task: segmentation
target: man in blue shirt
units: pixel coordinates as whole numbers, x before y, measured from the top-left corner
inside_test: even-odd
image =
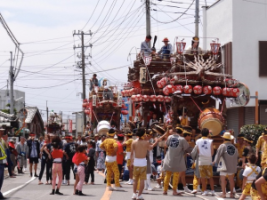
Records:
[[[164,42],[164,46],[162,47],[158,53],[160,56],[161,54],[161,58],[169,58],[172,53],[172,46],[169,42],[168,38],[163,38],[165,39],[161,42]]]
[[[154,53],[154,51],[149,47],[149,43],[150,43],[152,37],[150,36],[152,35],[147,35],[145,41],[141,43],[141,53],[145,55],[143,56],[149,56],[149,55]]]

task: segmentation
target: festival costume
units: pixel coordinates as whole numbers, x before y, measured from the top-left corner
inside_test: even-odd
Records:
[[[126,146],[126,155],[125,159],[127,162],[127,167],[129,168],[131,164],[131,148],[133,140],[131,137],[130,139],[129,139],[125,142]]]
[[[51,154],[52,158],[53,158],[52,175],[52,187],[53,191],[55,188],[57,175],[58,177],[58,181],[57,188],[60,188],[62,181],[62,175],[63,177],[62,168],[62,163],[63,155],[63,151],[59,149],[54,149]]]
[[[202,178],[212,178],[213,176],[212,166],[210,164],[212,163],[211,146],[212,140],[211,140],[206,137],[202,137],[196,141],[196,146],[198,147],[199,153],[199,162],[198,160],[200,176]]]
[[[184,154],[187,149],[188,149],[189,145],[187,141],[182,137],[178,135],[170,135],[167,139],[166,144],[168,148],[168,150],[164,159],[163,170],[166,173],[164,181],[164,192],[167,192],[168,187],[170,180],[171,174],[173,174],[173,190],[176,190],[177,188],[179,177],[179,172],[182,172],[186,170],[186,167],[184,158]]]
[[[116,156],[113,156],[114,151],[115,150],[113,149],[118,147],[116,140],[112,138],[107,138],[101,143],[100,148],[105,148],[107,156],[106,157],[106,161],[105,163],[107,171],[107,178],[106,176],[107,182],[107,186],[109,187],[111,186],[112,174],[114,174],[115,185],[116,187],[120,187],[119,178],[119,172],[117,163],[116,158]]]
[[[64,152],[67,154],[69,159],[64,159],[63,164],[63,177],[65,177],[67,181],[70,180],[70,170],[71,168],[73,172],[74,170],[74,165],[72,161],[72,159],[76,151],[76,147],[74,142],[69,142],[71,143],[66,143],[63,148]],[[74,172],[73,173],[74,175]]]
[[[96,152],[98,152],[97,163],[97,169],[100,170],[105,169],[105,156],[104,152],[100,147],[101,143],[102,145],[102,140],[98,140],[100,141],[97,141],[96,146]]]
[[[242,155],[245,147],[243,144],[242,146],[239,144],[235,144],[236,147],[238,151],[238,159],[241,160],[242,160]],[[240,178],[239,174],[241,170],[242,169],[238,169],[237,172],[236,181],[236,185],[240,188],[242,188],[242,180]]]
[[[261,168],[255,165],[250,164],[248,167],[247,165],[243,173],[244,178],[245,177],[247,177],[247,181],[243,190],[242,194],[246,195],[250,195],[250,191],[252,183],[256,178],[259,173],[261,172]]]
[[[121,177],[123,164],[124,157],[123,152],[123,147],[122,142],[121,144],[118,140],[117,142],[118,146],[117,155],[117,161],[119,172],[119,177]]]
[[[74,153],[76,154],[74,155],[72,161],[77,167],[77,174],[79,177],[79,181],[76,187],[76,191],[77,190],[81,192],[82,191],[83,183],[85,179],[85,165],[84,161],[88,160],[87,159],[87,157],[85,153],[79,152],[78,153]]]
[[[261,186],[262,191],[266,199],[267,197],[267,170],[266,170],[267,168],[264,169],[258,174],[256,179],[257,180],[262,177],[264,178],[266,182],[263,184]],[[259,195],[257,189],[256,191],[255,181],[255,180],[254,180],[251,186],[252,186],[250,192],[250,193],[252,200],[261,200],[261,197]]]

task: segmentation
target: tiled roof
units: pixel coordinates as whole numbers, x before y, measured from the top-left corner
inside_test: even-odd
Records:
[[[27,107],[25,108],[27,112],[27,116],[25,120],[25,123],[31,123],[34,117],[38,110],[38,108],[36,107]]]

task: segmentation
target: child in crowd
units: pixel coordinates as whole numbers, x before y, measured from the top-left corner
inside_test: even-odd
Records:
[[[79,182],[77,184],[75,194],[82,196],[85,195],[82,192],[83,183],[85,179],[85,167],[88,162],[89,158],[86,155],[86,150],[87,146],[83,145],[80,145],[77,150],[77,151],[72,160],[72,161],[77,167],[77,174],[79,178]]]
[[[87,155],[89,159],[89,162],[87,166],[86,167],[85,173],[86,171],[85,178],[85,184],[88,184],[90,175],[91,177],[91,185],[94,185],[94,175],[95,161],[94,156],[95,158],[95,142],[91,141],[89,143],[88,141],[88,146]]]
[[[259,173],[261,172],[261,168],[258,166],[256,164],[257,159],[255,155],[253,154],[251,155],[250,155],[248,159],[249,163],[246,167],[243,173],[243,182],[242,191],[243,191],[241,196],[239,200],[243,200],[248,196],[250,195],[250,191],[252,183],[256,178]]]

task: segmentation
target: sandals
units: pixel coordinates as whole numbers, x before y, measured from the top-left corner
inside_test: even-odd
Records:
[[[226,194],[218,194],[217,196],[221,198],[226,198]]]
[[[44,183],[40,182],[39,181],[38,185],[42,185]]]

